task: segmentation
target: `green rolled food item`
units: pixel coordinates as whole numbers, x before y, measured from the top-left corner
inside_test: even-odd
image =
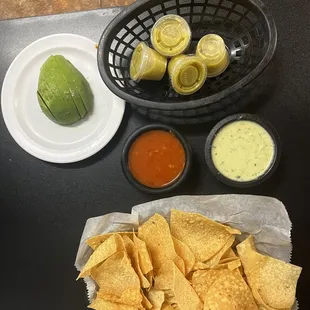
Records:
[[[48,58],[41,68],[38,85],[37,96],[41,109],[46,116],[53,121],[61,125],[70,125],[86,117],[87,114],[92,110],[94,100],[92,91],[89,84],[83,75],[64,57],[60,55],[55,55]]]

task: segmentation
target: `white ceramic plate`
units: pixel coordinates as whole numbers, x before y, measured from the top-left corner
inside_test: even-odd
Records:
[[[82,160],[91,156],[100,150],[112,139],[120,124],[124,114],[125,102],[110,92],[100,77],[97,66],[97,50],[94,42],[84,37],[70,34],[57,34],[40,39],[29,45],[15,58],[8,71],[4,80],[1,97],[2,111],[6,126],[14,139],[25,151],[38,158],[52,163],[69,163]],[[40,68],[49,56],[57,54],[64,55],[88,80],[94,95],[94,110],[87,118],[71,126],[61,126],[48,119],[41,110],[36,97]]]

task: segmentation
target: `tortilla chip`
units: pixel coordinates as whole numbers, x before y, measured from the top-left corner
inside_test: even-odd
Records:
[[[163,291],[157,290],[153,288],[151,288],[151,289],[147,294],[147,296],[149,300],[153,306],[152,310],[160,310],[165,300],[165,296]]]
[[[177,210],[171,210],[171,218],[170,222],[171,234],[178,239],[186,244],[194,254],[197,260],[201,262],[204,262],[210,259],[221,250],[232,234],[240,234],[240,231],[213,221],[206,217],[199,214],[185,212]]]
[[[166,261],[171,260],[175,263],[182,273],[185,274],[185,266],[184,262],[176,253],[173,242],[168,223],[160,214],[155,214],[139,228],[138,233],[138,237],[146,243],[146,245],[150,252],[152,258],[153,266],[156,272]]]
[[[231,235],[220,251],[215,254],[212,258],[205,262],[204,263],[208,268],[212,268],[218,264],[221,258],[226,251],[231,247],[235,240],[235,237],[232,235]]]
[[[272,308],[265,304],[263,300],[261,298],[257,291],[254,289],[253,288],[252,293],[253,294],[255,301],[256,299],[256,303],[259,305],[259,309],[266,310],[280,310],[278,309]],[[286,310],[287,309],[280,309],[282,310]],[[292,308],[288,309],[287,310],[292,310],[290,309]]]
[[[153,306],[146,296],[144,295],[143,291],[141,291],[142,297],[142,303],[143,309],[149,310],[154,308],[153,307]]]
[[[148,280],[151,284],[150,279],[150,274],[153,276],[151,272],[153,269],[152,261],[150,256],[145,242],[140,239],[134,234],[133,236],[133,240],[134,244],[138,247],[139,262],[141,270],[144,275],[149,275]]]
[[[256,302],[259,306],[259,309],[266,310],[290,310],[293,308],[282,309],[278,309],[272,308],[265,304],[258,292],[254,289],[253,291],[252,289],[252,293]]]
[[[137,310],[137,307],[134,307],[126,305],[115,303],[110,302],[103,299],[97,298],[87,307],[89,308],[97,310]]]
[[[232,271],[233,270],[237,268],[241,267],[241,263],[240,259],[236,257],[232,260],[224,263],[220,263],[212,268],[215,269],[227,269]]]
[[[222,264],[232,262],[239,259],[240,258],[236,256],[236,257],[227,258],[223,259],[220,260],[219,264]]]
[[[232,248],[229,248],[223,255],[221,258],[221,260],[232,258],[238,257],[237,256]]]
[[[194,274],[196,276],[193,278],[196,278],[202,274],[206,271],[212,269],[226,269],[233,270],[237,268],[242,268],[240,259],[236,256],[234,257],[233,257],[222,260],[216,265],[211,268],[205,263],[200,262],[196,262],[193,268],[192,276],[190,277],[186,277],[192,281],[192,278]],[[199,271],[201,272],[196,272]]]
[[[255,294],[256,300],[259,305],[264,306],[261,301],[266,305],[271,308],[280,309],[290,309],[293,305],[295,301],[296,290],[297,282],[301,272],[302,268],[256,252],[253,236],[250,236],[236,247],[241,260],[247,280],[252,290]],[[256,297],[258,293],[262,300]]]
[[[193,253],[186,244],[182,242],[174,237],[172,237],[176,253],[184,261],[185,265],[185,275],[187,275],[193,268],[195,264],[195,257]]]
[[[113,235],[116,233],[106,233],[108,234],[98,235],[90,238],[85,242],[94,250],[96,250],[100,244],[101,244]],[[132,240],[134,232],[116,232],[118,235],[123,236],[127,236]]]
[[[209,269],[207,265],[204,263],[197,261],[196,261],[192,269],[192,271],[203,270]]]
[[[240,274],[240,273],[237,269],[233,271],[225,270],[220,277],[216,279],[206,293],[206,297],[204,301],[204,309],[207,310],[211,309],[240,310],[253,310],[258,309],[251,291],[250,289]]]
[[[122,237],[123,239],[126,251],[131,261],[132,266],[134,269],[140,280],[141,287],[144,288],[149,288],[150,286],[150,284],[146,277],[143,274],[141,270],[139,260],[138,249],[136,245],[134,243],[128,236],[125,235]]]
[[[129,259],[125,251],[116,253],[91,272],[91,276],[99,287],[97,297],[113,302],[134,306],[139,306],[143,300],[140,292],[140,281],[135,271],[132,267]]]
[[[164,303],[162,306],[161,310],[176,310],[176,308],[175,308],[171,305],[167,303]]]
[[[154,276],[153,270],[151,271],[145,275],[146,278],[150,284],[150,288],[149,286],[148,290],[153,286]]]
[[[179,309],[186,310],[201,310],[203,306],[201,301],[190,284],[184,276],[176,266],[172,260],[167,260],[162,266],[155,277],[155,289],[165,291],[165,299],[168,303],[172,304],[176,304]]]
[[[208,291],[212,285],[225,271],[226,270],[220,269],[221,270],[214,269],[210,269],[208,270],[199,270],[194,272],[192,278],[192,285],[195,291],[198,295],[202,301],[204,301],[206,297]]]
[[[96,249],[90,257],[86,264],[80,273],[77,279],[82,278],[83,278],[90,275],[92,269],[104,261],[112,255],[116,253],[118,251],[124,251],[125,249],[124,245],[123,240],[120,235],[116,234],[113,234]]]

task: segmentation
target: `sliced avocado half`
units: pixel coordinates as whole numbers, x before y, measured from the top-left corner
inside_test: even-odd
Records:
[[[41,68],[38,85],[37,95],[40,106],[45,115],[52,120],[62,125],[69,125],[74,123],[85,117],[88,112],[92,110],[94,98],[89,84],[82,74],[65,58],[59,54],[55,56],[50,56],[42,66]]]
[[[54,56],[50,56],[41,68],[41,72],[40,76],[45,80],[53,91],[58,91],[57,96],[63,98],[62,103],[64,103],[63,107],[66,111],[66,115],[68,116],[68,125],[78,121],[81,117],[76,107],[72,97],[62,73],[59,69],[56,61]],[[49,107],[51,111],[55,116],[57,118],[59,118],[53,110]]]

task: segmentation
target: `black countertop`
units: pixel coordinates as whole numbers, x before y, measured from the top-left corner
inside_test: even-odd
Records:
[[[75,282],[77,273],[73,265],[83,227],[87,218],[113,211],[129,211],[133,205],[162,197],[143,194],[134,189],[125,179],[121,169],[120,156],[123,143],[131,131],[149,121],[135,114],[127,107],[122,125],[113,140],[98,154],[80,163],[65,165],[50,164],[31,157],[16,144],[9,134],[1,116],[0,121],[0,212],[1,216],[0,235],[3,241],[1,255],[2,276],[0,293],[2,309],[62,310],[73,309],[86,309],[87,301],[83,281]],[[258,99],[259,104],[248,108],[245,112],[254,112],[272,122],[280,134],[283,145],[283,157],[279,168],[270,181],[254,189],[240,190],[230,188],[217,182],[207,169],[203,154],[205,139],[212,125],[178,128],[188,139],[193,149],[194,164],[190,180],[176,192],[167,196],[182,194],[246,193],[272,196],[284,201],[293,224],[292,234],[294,251],[292,262],[304,267],[297,294],[301,309],[307,309],[310,280],[310,243],[309,239],[310,195],[310,7],[309,0],[269,0],[267,4],[274,16],[278,29],[278,47],[274,58],[263,75],[273,85],[268,94]],[[5,21],[0,22],[0,80],[1,84],[8,68],[15,56],[27,45],[40,37],[61,32],[80,34],[97,41],[102,31],[120,9],[111,9],[78,13]]]

